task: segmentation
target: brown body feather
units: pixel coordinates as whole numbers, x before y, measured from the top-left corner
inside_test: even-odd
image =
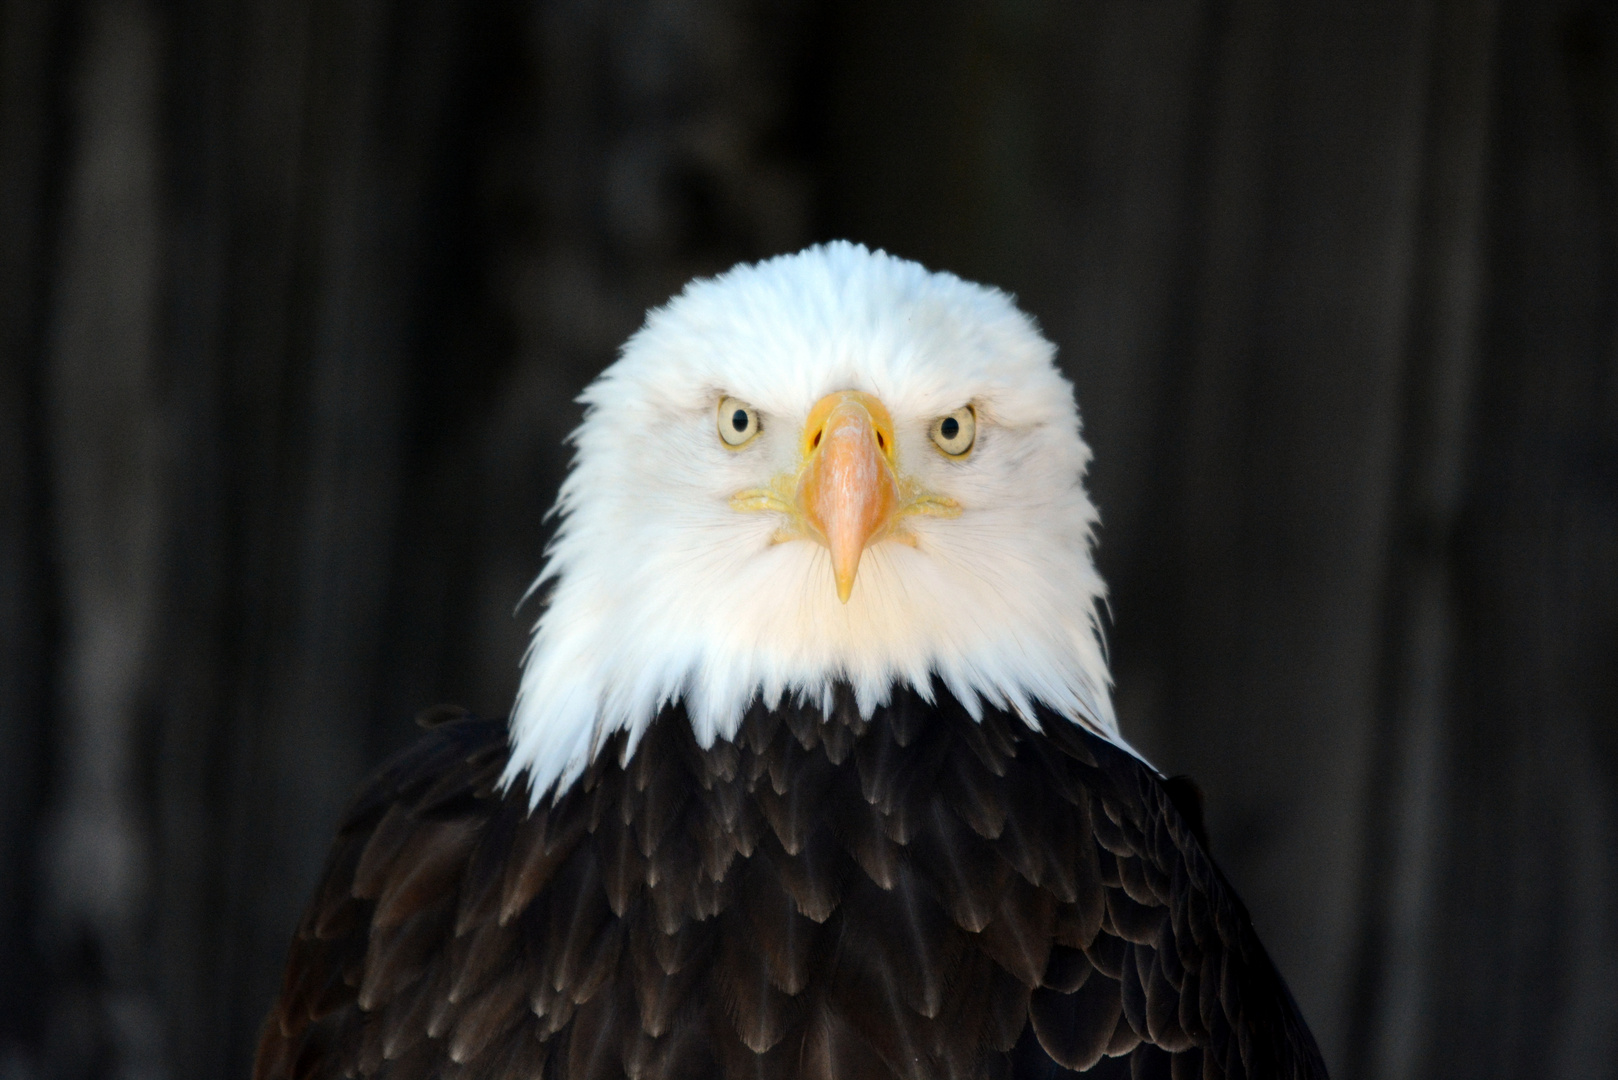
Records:
[[[342,823],[322,884],[292,944],[282,996],[265,1024],[255,1080],[322,1080],[335,1077],[592,1080],[617,1077],[986,1078],[1013,1077],[1324,1078],[1316,1047],[1241,906],[1161,780],[1137,760],[1054,716],[1041,717],[1044,734],[1001,712],[974,722],[953,700],[902,693],[867,721],[849,707],[824,720],[817,709],[754,710],[733,742],[700,749],[678,708],[658,717],[626,767],[615,743],[560,800],[528,813],[527,792],[496,789],[507,755],[504,724],[462,718],[444,722],[374,777]]]

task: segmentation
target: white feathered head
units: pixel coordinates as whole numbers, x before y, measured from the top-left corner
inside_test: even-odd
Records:
[[[1103,587],[1090,557],[1095,511],[1082,484],[1089,458],[1071,388],[1054,364],[1054,348],[1006,294],[860,246],[835,242],[693,282],[648,320],[582,397],[588,412],[572,439],[578,451],[556,507],[562,519],[537,586],[551,590],[527,655],[513,718],[509,783],[526,774],[534,799],[566,788],[614,732],[628,730],[630,748],[663,705],[681,699],[701,745],[732,736],[755,698],[772,707],[787,696],[828,703],[837,682],[847,683],[866,714],[903,684],[929,696],[935,677],[971,711],[983,700],[1032,719],[1035,700],[1120,744],[1096,618]]]

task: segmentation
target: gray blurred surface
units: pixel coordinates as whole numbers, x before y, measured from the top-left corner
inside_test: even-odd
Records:
[[[533,611],[514,607],[538,565],[579,391],[642,317],[692,275],[842,235],[1015,291],[1061,348],[1092,439],[1121,722],[1166,771],[1192,773],[1206,789],[1216,856],[1236,881],[1340,1078],[1618,1076],[1618,4],[1602,2],[1167,0],[547,0],[466,5],[449,0],[0,0],[0,972],[0,1079],[244,1076],[289,936],[343,802],[369,766],[413,737],[412,714],[442,700],[503,714]]]

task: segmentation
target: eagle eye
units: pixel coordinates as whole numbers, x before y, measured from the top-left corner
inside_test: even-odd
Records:
[[[718,432],[723,442],[729,447],[738,448],[750,442],[759,432],[761,427],[758,412],[753,406],[732,397],[723,397],[718,406]]]
[[[974,406],[968,405],[935,420],[931,432],[931,437],[936,446],[948,456],[961,458],[971,450],[975,440],[976,426]]]

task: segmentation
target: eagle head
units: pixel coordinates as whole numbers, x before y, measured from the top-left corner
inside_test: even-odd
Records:
[[[664,706],[682,703],[701,746],[733,736],[749,706],[774,707],[786,696],[830,706],[835,685],[846,684],[865,715],[906,684],[927,697],[940,684],[976,715],[982,701],[1033,720],[1036,701],[1119,744],[1096,615],[1104,589],[1090,555],[1097,514],[1082,484],[1089,457],[1071,387],[1055,365],[1055,348],[1005,293],[841,241],[694,281],[647,320],[582,396],[587,415],[572,437],[577,452],[557,502],[560,524],[535,587],[549,592],[528,650],[512,719],[508,783],[526,775],[534,799],[566,789],[613,733],[627,730],[626,754]]]

